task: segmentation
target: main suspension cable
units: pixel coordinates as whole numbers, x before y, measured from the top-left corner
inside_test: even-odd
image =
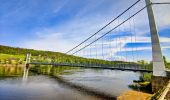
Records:
[[[164,2],[166,3],[151,3],[145,6],[139,10],[134,14],[118,25],[107,32],[98,38],[87,45],[86,45],[80,49],[72,53],[73,54],[77,53],[78,52],[92,44],[97,41],[103,37],[117,28],[129,20],[142,11],[147,7],[154,4],[170,4],[169,2]],[[85,40],[75,47],[67,52],[68,54],[70,52],[82,44],[88,40],[92,37],[94,36],[109,25],[124,14],[125,13],[134,6],[140,1],[142,0],[139,0],[136,2],[122,13],[119,15],[114,19],[106,25],[103,27],[98,31],[94,34]]]
[[[129,20],[142,11],[148,6],[153,5],[151,4],[153,3],[149,4],[145,6],[134,14],[128,18],[118,25],[107,32],[98,38],[87,45],[78,50],[71,54],[75,54],[75,53],[80,51],[90,45],[97,41],[103,37],[117,28]]]
[[[100,29],[92,35],[86,39],[76,46],[70,50],[66,52],[66,54],[72,51],[77,48],[77,47],[81,45],[91,38],[95,35],[97,34],[108,26],[113,22],[116,20],[129,10],[139,2],[142,0],[139,0],[137,1],[125,10],[115,18],[112,20],[107,24]]]

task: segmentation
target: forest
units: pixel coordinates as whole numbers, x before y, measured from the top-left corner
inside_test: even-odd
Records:
[[[138,61],[137,63],[133,62],[114,61],[110,61],[98,59],[91,59],[87,58],[79,57],[58,52],[46,51],[30,49],[14,47],[12,47],[0,45],[0,64],[24,64],[25,60],[26,54],[29,53],[33,56],[31,56],[31,61],[34,62],[42,62],[59,63],[71,63],[86,64],[90,64],[103,65],[109,65],[114,66],[116,64],[121,64],[119,63],[128,64],[139,64],[150,69],[152,69],[152,62],[147,62],[143,60]],[[167,68],[170,68],[170,63],[166,61],[166,59],[164,56],[164,61]]]
[[[21,48],[5,46],[0,45],[0,63],[3,64],[23,64],[25,60],[26,54],[29,53],[32,55],[31,59],[32,61],[41,62],[50,62],[67,63],[85,63],[102,64],[113,64],[117,62],[113,62],[104,60],[94,59],[90,59],[79,57],[58,52],[46,51],[30,49]]]

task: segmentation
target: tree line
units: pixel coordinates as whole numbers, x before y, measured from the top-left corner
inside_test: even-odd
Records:
[[[114,61],[110,61],[98,59],[92,59],[80,57],[66,54],[58,52],[48,51],[39,50],[29,49],[24,48],[12,47],[0,45],[0,64],[24,64],[25,58],[27,53],[31,53],[32,57],[31,58],[32,62],[40,62],[61,63],[69,63],[86,64],[104,65],[108,65],[123,64],[139,64],[144,66],[145,67],[150,67],[150,70],[152,67],[152,62],[148,63],[146,61],[142,60],[138,61],[137,63],[133,62]],[[165,57],[164,56],[165,65],[168,67],[170,67],[170,63],[167,62]]]

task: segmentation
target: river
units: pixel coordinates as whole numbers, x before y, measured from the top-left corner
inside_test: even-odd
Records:
[[[103,69],[87,69],[83,68],[65,67],[56,67],[48,66],[34,67],[31,69],[29,71],[27,79],[23,79],[23,67],[7,67],[3,66],[5,67],[0,67],[0,100],[102,100],[105,98],[113,98],[113,99],[118,96],[124,92],[132,89],[128,86],[132,84],[134,80],[139,80],[139,78],[142,74],[143,73],[128,71],[109,70]]]

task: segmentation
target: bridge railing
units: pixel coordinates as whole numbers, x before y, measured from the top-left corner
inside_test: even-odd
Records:
[[[151,68],[148,68],[148,67],[141,64],[131,63],[124,63],[110,64],[99,64],[85,63],[62,63],[52,62],[54,63],[46,62],[30,62],[30,64],[41,65],[46,65],[61,66],[70,66],[75,67],[73,66],[78,67],[87,67],[92,68],[90,67],[97,68],[108,68],[123,69],[121,70],[125,69],[129,69],[140,70],[151,70]]]

